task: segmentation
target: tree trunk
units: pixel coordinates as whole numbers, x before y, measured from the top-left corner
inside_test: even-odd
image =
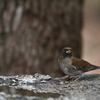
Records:
[[[82,16],[83,0],[8,0],[3,0],[5,1],[0,1],[0,45],[0,74],[6,75],[27,74],[32,74],[37,73],[48,74],[52,76],[60,76],[64,73],[60,70],[57,60],[63,47],[68,46],[72,47],[74,52],[74,56],[80,57],[81,55],[82,41],[81,36],[82,20]]]

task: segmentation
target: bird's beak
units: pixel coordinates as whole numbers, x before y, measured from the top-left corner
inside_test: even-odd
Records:
[[[66,53],[70,53],[71,51],[72,50],[67,50]]]

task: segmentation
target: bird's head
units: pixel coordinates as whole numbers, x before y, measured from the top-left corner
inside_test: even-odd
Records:
[[[64,47],[62,50],[62,56],[65,57],[72,57],[72,48],[70,47]]]

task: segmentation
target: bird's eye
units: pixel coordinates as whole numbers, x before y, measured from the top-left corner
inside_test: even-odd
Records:
[[[69,50],[64,50],[67,52]]]
[[[65,49],[64,49],[65,52],[69,50]]]

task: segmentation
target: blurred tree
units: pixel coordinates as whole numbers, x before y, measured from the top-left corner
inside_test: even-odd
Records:
[[[0,74],[5,75],[27,74],[32,74],[37,73],[48,74],[53,76],[57,76],[62,75],[62,72],[59,67],[57,63],[57,59],[59,56],[62,48],[66,46],[71,46],[74,50],[74,55],[78,57],[80,57],[81,53],[81,45],[82,41],[81,36],[82,20],[82,16],[83,0],[0,0]]]

